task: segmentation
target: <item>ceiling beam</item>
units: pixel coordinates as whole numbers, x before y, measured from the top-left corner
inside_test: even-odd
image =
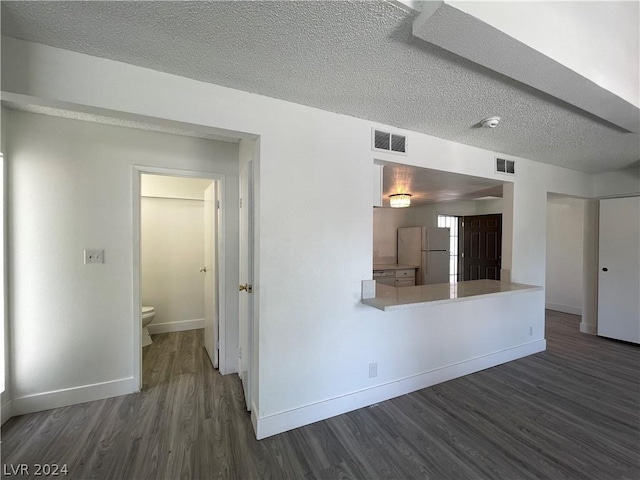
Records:
[[[629,132],[640,133],[640,109],[622,98],[539,51],[472,15],[444,2],[427,2],[413,24],[413,35],[481,65],[534,88],[581,109]]]

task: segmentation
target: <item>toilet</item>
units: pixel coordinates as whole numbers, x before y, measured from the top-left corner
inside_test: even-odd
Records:
[[[155,311],[154,307],[148,306],[142,306],[142,346],[145,347],[153,343],[149,332],[147,327],[153,319],[155,315]]]

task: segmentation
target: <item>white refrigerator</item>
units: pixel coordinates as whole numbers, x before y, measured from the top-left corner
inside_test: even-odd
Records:
[[[416,277],[416,285],[424,285],[442,283],[449,283],[450,247],[450,233],[449,228],[425,227],[406,227],[398,229],[397,240],[397,248],[398,264],[418,266]]]

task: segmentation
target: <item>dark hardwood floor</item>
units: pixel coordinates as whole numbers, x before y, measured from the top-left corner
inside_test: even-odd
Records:
[[[33,477],[35,464],[68,464],[68,479],[224,479],[228,478],[321,479],[546,479],[640,479],[640,350],[639,346],[578,333],[579,317],[547,311],[547,351],[267,439],[255,441],[238,376],[222,376],[213,370],[203,348],[202,330],[158,335],[144,353],[144,389],[140,393],[12,418],[2,428],[2,465],[5,478],[20,464],[28,464]]]

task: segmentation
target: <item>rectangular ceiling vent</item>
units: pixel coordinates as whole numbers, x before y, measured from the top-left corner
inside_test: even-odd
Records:
[[[372,150],[381,151],[406,155],[407,153],[407,140],[406,136],[380,130],[372,129]]]
[[[511,174],[514,175],[515,173],[515,161],[511,160],[503,159],[496,157],[496,172],[499,173]]]

